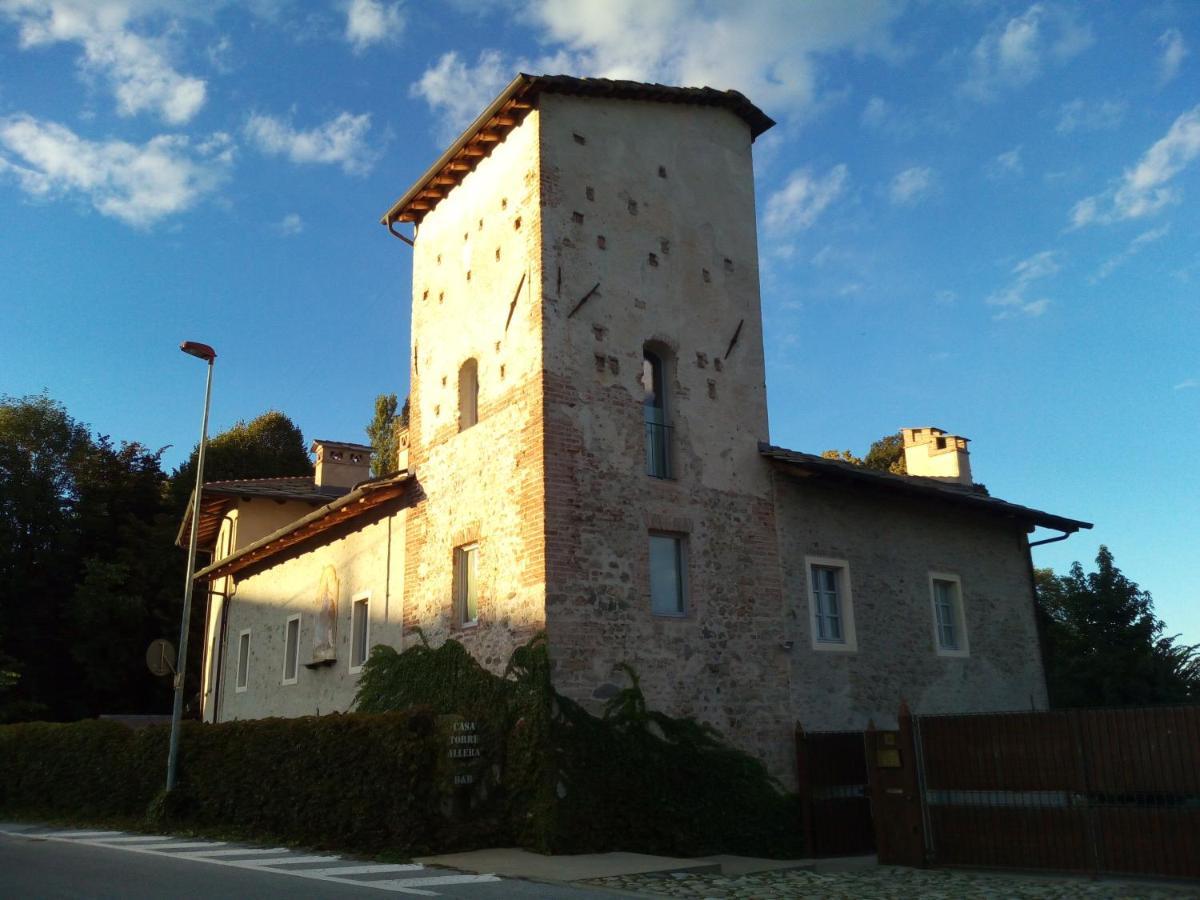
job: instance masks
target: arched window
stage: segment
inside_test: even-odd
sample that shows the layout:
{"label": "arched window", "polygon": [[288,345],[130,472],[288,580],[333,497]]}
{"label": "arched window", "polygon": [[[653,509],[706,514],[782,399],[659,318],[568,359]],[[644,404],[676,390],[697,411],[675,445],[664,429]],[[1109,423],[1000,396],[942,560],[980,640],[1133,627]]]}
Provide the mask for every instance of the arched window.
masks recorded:
{"label": "arched window", "polygon": [[464,362],[459,371],[459,430],[462,431],[476,424],[478,420],[478,398],[479,390],[477,361],[472,358]]}
{"label": "arched window", "polygon": [[666,394],[666,367],[663,355],[647,346],[644,350],[642,377],[644,418],[646,439],[646,470],[649,475],[660,478],[671,478],[670,430],[668,402]]}

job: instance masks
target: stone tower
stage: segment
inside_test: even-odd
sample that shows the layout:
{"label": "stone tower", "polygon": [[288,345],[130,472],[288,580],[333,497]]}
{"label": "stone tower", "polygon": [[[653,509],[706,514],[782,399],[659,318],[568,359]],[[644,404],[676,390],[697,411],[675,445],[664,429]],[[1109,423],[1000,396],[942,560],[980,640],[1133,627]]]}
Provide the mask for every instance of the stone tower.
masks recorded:
{"label": "stone tower", "polygon": [[384,224],[415,223],[409,457],[425,501],[410,511],[406,536],[405,621],[439,621],[486,664],[498,669],[514,645],[542,627],[548,634],[558,689],[585,703],[599,704],[624,683],[615,666],[626,661],[638,671],[650,706],[755,735],[751,749],[769,758],[786,748],[788,690],[784,615],[770,470],[757,448],[768,437],[751,144],[773,122],[738,93],[589,79],[521,75],[385,216]]}

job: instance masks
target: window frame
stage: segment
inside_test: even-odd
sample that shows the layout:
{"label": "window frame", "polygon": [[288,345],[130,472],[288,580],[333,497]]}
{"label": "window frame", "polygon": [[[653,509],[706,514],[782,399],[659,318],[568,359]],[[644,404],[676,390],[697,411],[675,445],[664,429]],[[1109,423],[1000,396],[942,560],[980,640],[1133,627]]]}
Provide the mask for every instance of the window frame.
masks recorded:
{"label": "window frame", "polygon": [[[812,650],[824,652],[856,653],[858,649],[854,610],[852,583],[849,563],[846,559],[816,556],[805,556],[804,561],[805,588],[808,600],[808,618]],[[836,584],[842,635],[842,640],[823,639],[819,637],[818,603],[813,579],[815,569],[831,569],[836,571]]]}
{"label": "window frame", "polygon": [[[689,559],[688,535],[685,533],[651,529],[647,533],[647,567],[650,602],[649,606],[652,617],[666,619],[685,619],[689,617],[691,609],[689,581],[688,577]],[[655,609],[653,572],[650,557],[652,543],[655,538],[666,539],[675,541],[679,610],[670,612],[663,612]]]}
{"label": "window frame", "polygon": [[[478,627],[480,611],[479,606],[479,562],[480,542],[477,540],[454,547],[453,559],[453,584],[454,618],[456,627],[463,629]],[[470,559],[474,562],[473,584],[475,595],[475,617],[467,619],[467,589],[469,582],[467,577]]]}
{"label": "window frame", "polygon": [[[961,575],[944,571],[929,571],[928,578],[933,644],[937,656],[964,658],[970,656],[969,640]],[[955,621],[958,646],[953,648],[945,646],[942,641],[941,628],[938,616],[938,602],[936,585],[939,581],[954,584],[954,597],[953,610],[956,617]]]}
{"label": "window frame", "polygon": [[[285,620],[284,639],[283,643],[284,656],[281,685],[295,685],[298,681],[300,640],[302,625],[302,615],[297,613],[290,616]],[[294,656],[292,660],[292,675],[288,675],[289,664],[288,647],[288,636],[292,622],[296,622],[296,640],[293,648]]]}
{"label": "window frame", "polygon": [[[235,693],[244,693],[248,690],[249,680],[249,659],[251,643],[252,628],[247,628],[240,631],[238,637],[238,651],[235,663]],[[243,667],[245,677],[243,678]]]}
{"label": "window frame", "polygon": [[[644,468],[647,476],[662,480],[676,480],[673,450],[672,401],[668,387],[672,359],[667,349],[655,343],[643,344],[643,367],[640,381],[643,388],[642,412],[645,444]],[[648,403],[645,387],[645,367],[649,364],[652,381],[657,379],[654,385],[657,403]],[[649,410],[658,410],[656,417],[648,415]],[[654,441],[659,441],[661,446],[655,449]]]}
{"label": "window frame", "polygon": [[[479,423],[479,394],[480,390],[479,363],[477,358],[471,357],[461,363],[458,374],[458,430],[460,434]],[[471,377],[470,391],[464,383],[464,375],[469,373]],[[464,405],[464,400],[469,400],[471,404],[469,410]],[[465,415],[469,411],[471,416]]]}
{"label": "window frame", "polygon": [[[371,591],[362,591],[352,596],[350,604],[350,615],[348,665],[348,674],[354,674],[360,673],[370,653],[370,609]],[[363,610],[363,630],[362,657],[356,663],[356,640],[357,634],[355,624],[356,610],[361,603]]]}

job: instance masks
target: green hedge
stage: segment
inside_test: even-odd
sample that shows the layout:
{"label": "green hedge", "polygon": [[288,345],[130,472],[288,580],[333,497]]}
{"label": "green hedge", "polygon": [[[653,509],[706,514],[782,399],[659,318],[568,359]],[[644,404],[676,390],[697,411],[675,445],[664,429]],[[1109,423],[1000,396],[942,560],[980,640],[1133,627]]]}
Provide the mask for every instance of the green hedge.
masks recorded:
{"label": "green hedge", "polygon": [[442,812],[442,798],[431,776],[442,747],[431,712],[421,712],[272,719],[208,725],[185,722],[180,741],[179,784],[168,804],[154,803],[164,784],[168,731],[164,726],[134,731],[116,723],[89,721],[66,725],[33,723],[0,727],[0,811],[7,815],[100,820],[141,817],[152,811],[159,825],[369,852],[384,850],[415,852],[462,844]]}

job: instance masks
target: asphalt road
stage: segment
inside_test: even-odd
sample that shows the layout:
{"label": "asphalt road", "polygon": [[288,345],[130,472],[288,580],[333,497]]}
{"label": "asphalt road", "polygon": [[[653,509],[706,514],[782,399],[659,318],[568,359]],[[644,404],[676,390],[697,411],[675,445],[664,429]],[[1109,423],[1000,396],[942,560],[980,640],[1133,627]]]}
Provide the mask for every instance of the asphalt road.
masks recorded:
{"label": "asphalt road", "polygon": [[331,855],[208,841],[107,832],[102,834],[15,826],[0,826],[0,898],[33,898],[53,900],[72,898],[118,898],[130,900],[169,898],[368,898],[383,900],[389,895],[454,897],[466,900],[507,900],[613,898],[609,892],[408,865],[378,865]]}

